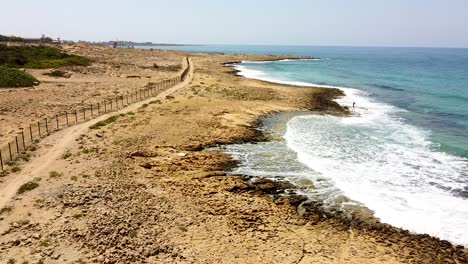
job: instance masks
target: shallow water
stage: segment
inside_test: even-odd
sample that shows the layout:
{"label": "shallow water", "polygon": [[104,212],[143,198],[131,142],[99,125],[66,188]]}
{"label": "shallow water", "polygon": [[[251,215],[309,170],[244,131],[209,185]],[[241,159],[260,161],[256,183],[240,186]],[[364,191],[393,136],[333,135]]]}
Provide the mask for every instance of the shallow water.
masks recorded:
{"label": "shallow water", "polygon": [[[294,117],[288,122],[284,138],[289,149],[295,152],[297,160],[306,166],[311,178],[322,177],[328,181],[345,196],[364,205],[375,213],[375,217],[386,223],[420,233],[425,233],[463,245],[468,245],[468,201],[467,197],[468,175],[468,158],[436,150],[430,136],[431,131],[409,123],[403,116],[406,110],[379,101],[360,90],[342,87],[346,96],[336,101],[343,105],[350,105],[354,102],[360,102],[356,108],[351,108],[353,117],[342,117],[313,115]],[[243,76],[272,81],[272,79],[259,76],[256,71],[250,71],[243,66],[238,68]],[[330,197],[326,199],[333,202],[338,192],[329,192]],[[289,83],[282,80],[273,80],[278,82]],[[283,165],[285,171],[290,170]],[[310,85],[306,83],[299,83],[303,85]]]}
{"label": "shallow water", "polygon": [[302,190],[313,199],[322,199],[330,206],[336,206],[337,197],[343,195],[372,210],[381,221],[419,233],[426,233],[468,247],[468,49],[388,48],[260,46],[201,46],[179,48],[190,51],[238,53],[274,54],[321,57],[321,60],[282,61],[272,62],[246,62],[235,66],[246,77],[282,83],[308,86],[319,85],[339,87],[347,95],[337,101],[341,104],[350,107],[356,102],[352,117],[341,117],[314,115],[282,117],[283,129],[276,130],[286,140],[277,142],[228,146],[226,150],[242,162],[236,173],[270,178],[281,177],[300,185],[300,179],[310,179],[318,189]]}

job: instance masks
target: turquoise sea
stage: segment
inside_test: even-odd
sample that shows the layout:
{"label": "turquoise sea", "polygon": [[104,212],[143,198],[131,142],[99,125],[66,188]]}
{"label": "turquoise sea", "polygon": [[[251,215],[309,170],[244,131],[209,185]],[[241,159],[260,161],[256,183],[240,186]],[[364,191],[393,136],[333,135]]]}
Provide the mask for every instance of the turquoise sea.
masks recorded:
{"label": "turquoise sea", "polygon": [[[295,85],[310,86],[318,85],[343,89],[346,95],[336,101],[351,108],[353,113],[352,117],[339,117],[305,114],[284,118],[285,130],[280,132],[286,141],[227,146],[226,150],[237,158],[242,164],[236,172],[262,177],[289,179],[295,182],[305,178],[312,181],[317,188],[304,193],[313,199],[320,199],[331,207],[345,208],[349,204],[358,205],[370,209],[381,221],[419,233],[427,233],[463,245],[468,246],[468,49],[359,47],[271,46],[185,46],[181,47],[162,47],[193,52],[245,53],[301,56],[310,56],[318,59],[266,62],[244,62],[234,66],[245,77]],[[343,202],[342,196],[349,198],[352,202]]]}

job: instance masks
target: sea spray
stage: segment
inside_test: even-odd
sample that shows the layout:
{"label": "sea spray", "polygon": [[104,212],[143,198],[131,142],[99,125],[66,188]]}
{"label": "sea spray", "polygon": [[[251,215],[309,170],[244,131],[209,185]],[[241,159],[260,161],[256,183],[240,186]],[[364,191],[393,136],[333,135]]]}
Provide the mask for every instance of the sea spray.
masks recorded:
{"label": "sea spray", "polygon": [[[432,131],[407,123],[403,116],[409,111],[373,99],[364,91],[351,88],[324,85],[319,85],[325,87],[340,88],[347,94],[337,102],[349,107],[353,115],[349,117],[321,116],[313,115],[296,117],[287,123],[287,130],[284,136],[288,148],[294,151],[296,159],[306,167],[303,171],[297,171],[298,165],[293,165],[296,169],[292,175],[278,172],[276,167],[276,174],[294,181],[299,177],[308,177],[316,182],[317,178],[329,183],[326,187],[328,195],[336,195],[342,193],[351,199],[370,208],[381,221],[419,233],[425,233],[463,245],[468,245],[468,200],[466,196],[468,183],[468,162],[466,158],[434,150],[434,143],[430,141]],[[280,83],[301,86],[320,86],[315,84],[302,81],[290,80],[273,72],[265,71],[245,64],[235,65],[240,75],[251,78]],[[247,164],[245,173],[263,177],[274,174],[270,169],[266,173],[262,164],[267,159],[260,159],[255,166],[251,166],[254,162]],[[241,160],[247,157],[250,161],[254,160],[253,156],[259,155],[258,149],[251,147],[244,156],[236,156]],[[268,147],[275,153],[282,153],[270,146],[263,146],[262,153],[268,153]],[[290,169],[285,161],[281,168],[286,171]],[[331,192],[330,184],[337,188]],[[246,150],[237,149],[238,153]],[[334,199],[321,197],[330,201]],[[290,164],[296,164],[289,159]]]}

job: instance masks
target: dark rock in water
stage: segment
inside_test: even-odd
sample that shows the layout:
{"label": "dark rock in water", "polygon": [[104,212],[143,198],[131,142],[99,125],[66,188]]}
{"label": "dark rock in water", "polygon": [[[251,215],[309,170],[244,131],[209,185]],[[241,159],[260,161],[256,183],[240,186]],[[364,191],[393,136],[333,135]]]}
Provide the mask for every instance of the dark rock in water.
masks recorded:
{"label": "dark rock in water", "polygon": [[306,201],[307,201],[307,197],[299,195],[290,195],[288,196],[283,196],[279,198],[274,202],[277,204],[289,204],[294,207],[297,207],[302,203]]}
{"label": "dark rock in water", "polygon": [[456,196],[464,198],[468,198],[468,186],[466,186],[462,189],[458,189],[452,190],[452,193]]}
{"label": "dark rock in water", "polygon": [[289,182],[285,181],[273,181],[268,179],[262,178],[251,183],[251,185],[255,187],[255,189],[262,192],[266,194],[278,194],[283,193],[287,189],[297,189],[294,185]]}

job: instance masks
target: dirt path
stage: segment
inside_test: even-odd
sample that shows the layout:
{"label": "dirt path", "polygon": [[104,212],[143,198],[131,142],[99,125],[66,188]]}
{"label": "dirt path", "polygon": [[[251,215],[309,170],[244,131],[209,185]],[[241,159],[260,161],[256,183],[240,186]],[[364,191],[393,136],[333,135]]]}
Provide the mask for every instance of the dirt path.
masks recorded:
{"label": "dirt path", "polygon": [[144,104],[156,99],[162,99],[189,84],[193,77],[194,66],[192,62],[189,58],[190,71],[186,79],[182,82],[166,90],[154,97],[151,97],[139,102],[130,105],[117,111],[106,114],[77,125],[59,131],[43,139],[39,144],[40,147],[33,158],[23,167],[20,173],[9,175],[7,180],[0,184],[0,209],[5,207],[15,195],[19,187],[25,183],[34,179],[37,175],[46,174],[49,170],[50,165],[62,156],[67,148],[81,135],[87,131],[92,124],[104,120],[110,116],[136,110]]}

